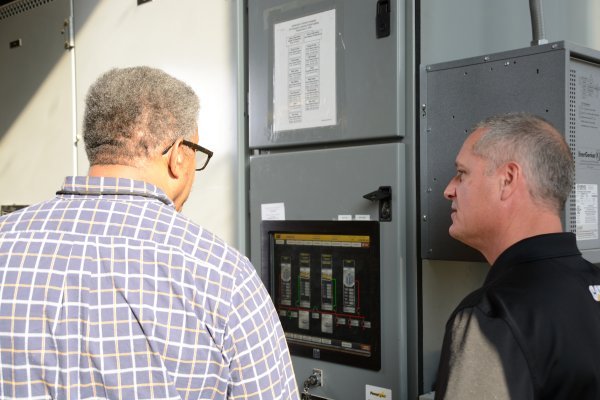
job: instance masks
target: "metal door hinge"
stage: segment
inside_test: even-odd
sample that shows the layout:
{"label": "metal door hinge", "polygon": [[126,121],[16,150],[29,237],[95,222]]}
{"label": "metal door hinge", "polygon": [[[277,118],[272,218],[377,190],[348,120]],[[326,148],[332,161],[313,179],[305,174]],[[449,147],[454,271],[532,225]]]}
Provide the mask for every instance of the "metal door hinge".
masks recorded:
{"label": "metal door hinge", "polygon": [[64,19],[63,25],[63,29],[61,30],[61,34],[64,35],[65,39],[64,43],[64,47],[66,50],[70,50],[74,48],[73,27],[72,21],[72,17],[71,17]]}

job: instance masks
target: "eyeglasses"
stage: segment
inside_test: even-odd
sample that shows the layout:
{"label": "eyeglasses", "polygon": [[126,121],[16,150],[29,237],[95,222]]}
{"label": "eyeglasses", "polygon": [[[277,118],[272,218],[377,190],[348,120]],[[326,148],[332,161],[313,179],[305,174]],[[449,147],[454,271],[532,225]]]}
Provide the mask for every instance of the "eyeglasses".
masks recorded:
{"label": "eyeglasses", "polygon": [[[196,165],[196,171],[200,171],[206,168],[209,161],[213,155],[213,152],[195,143],[186,140],[182,140],[182,144],[187,146],[195,151]],[[167,147],[161,154],[164,155],[170,150],[177,140],[175,140],[172,144]]]}

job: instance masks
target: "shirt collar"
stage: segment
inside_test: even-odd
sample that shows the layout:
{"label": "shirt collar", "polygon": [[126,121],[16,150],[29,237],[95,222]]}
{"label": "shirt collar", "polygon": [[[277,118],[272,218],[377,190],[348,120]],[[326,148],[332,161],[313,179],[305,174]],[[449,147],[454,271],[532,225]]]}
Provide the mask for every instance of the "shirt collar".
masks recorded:
{"label": "shirt collar", "polygon": [[125,178],[85,176],[67,176],[61,190],[57,191],[57,195],[90,196],[98,196],[102,197],[111,196],[139,196],[158,200],[169,206],[174,207],[172,200],[159,188],[149,183],[142,181]]}
{"label": "shirt collar", "polygon": [[581,255],[576,242],[576,235],[568,232],[562,232],[560,233],[555,233],[539,235],[524,239],[514,244],[503,252],[492,266],[486,278],[485,283],[490,283],[503,273],[517,264],[522,264],[528,262],[552,258]]}

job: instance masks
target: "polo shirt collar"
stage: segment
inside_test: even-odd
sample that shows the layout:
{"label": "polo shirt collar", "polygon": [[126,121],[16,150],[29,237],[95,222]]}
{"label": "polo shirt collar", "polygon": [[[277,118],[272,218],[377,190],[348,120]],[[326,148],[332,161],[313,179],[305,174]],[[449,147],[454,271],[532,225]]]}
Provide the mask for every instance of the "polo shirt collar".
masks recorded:
{"label": "polo shirt collar", "polygon": [[82,176],[67,176],[61,188],[56,195],[93,196],[99,196],[103,197],[110,196],[139,196],[158,200],[169,206],[174,207],[172,200],[160,189],[152,184],[142,181],[124,178],[108,177]]}
{"label": "polo shirt collar", "polygon": [[485,281],[486,284],[493,281],[505,271],[518,264],[546,259],[581,255],[576,242],[576,235],[569,232],[562,232],[558,233],[554,233],[539,235],[524,239],[512,245],[501,254],[493,265],[488,274]]}

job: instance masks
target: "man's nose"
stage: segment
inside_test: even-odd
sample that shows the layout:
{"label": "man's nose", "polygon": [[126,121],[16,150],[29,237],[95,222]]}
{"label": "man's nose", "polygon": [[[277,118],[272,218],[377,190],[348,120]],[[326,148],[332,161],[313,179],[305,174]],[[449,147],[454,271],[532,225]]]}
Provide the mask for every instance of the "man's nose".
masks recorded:
{"label": "man's nose", "polygon": [[449,200],[452,200],[455,196],[455,186],[454,179],[456,178],[453,178],[448,184],[444,191],[444,197]]}

